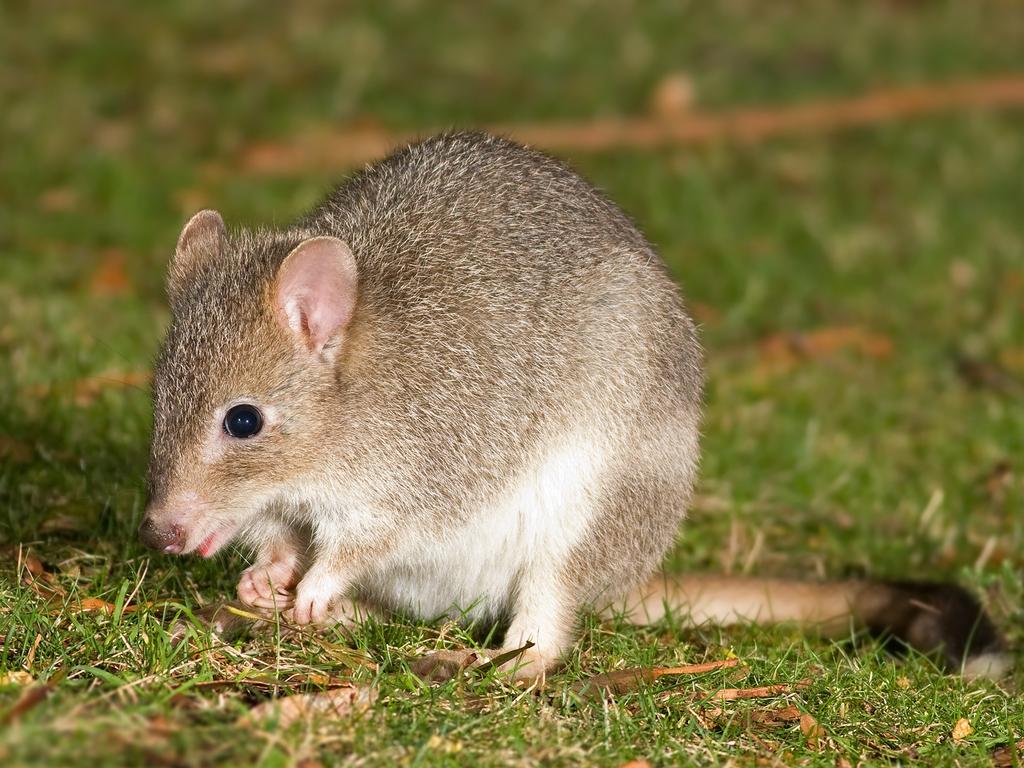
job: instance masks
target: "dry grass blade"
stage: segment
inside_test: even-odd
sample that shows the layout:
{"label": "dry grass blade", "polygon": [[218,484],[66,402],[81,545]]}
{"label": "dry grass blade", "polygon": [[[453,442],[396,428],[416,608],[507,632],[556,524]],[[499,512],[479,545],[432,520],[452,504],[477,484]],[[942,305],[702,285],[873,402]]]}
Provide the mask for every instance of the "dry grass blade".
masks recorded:
{"label": "dry grass blade", "polygon": [[631,668],[595,675],[582,681],[578,681],[570,686],[570,691],[583,698],[600,698],[606,695],[620,695],[635,692],[643,685],[651,683],[662,677],[700,674],[722,669],[736,667],[739,663],[739,659],[726,659],[718,661],[674,667]]}
{"label": "dry grass blade", "polygon": [[253,688],[269,690],[285,689],[293,691],[304,688],[315,687],[329,690],[352,687],[351,681],[322,674],[294,674],[285,678],[279,677],[275,674],[267,673],[227,679],[210,680],[193,683],[191,687],[197,689],[220,689]]}
{"label": "dry grass blade", "polygon": [[377,690],[369,686],[347,685],[325,691],[293,695],[271,700],[258,705],[239,719],[238,724],[249,727],[274,724],[283,730],[298,721],[318,717],[343,718],[366,711],[377,698]]}
{"label": "dry grass blade", "polygon": [[507,663],[516,660],[526,651],[534,646],[534,642],[527,642],[526,644],[518,648],[504,652],[475,667],[476,672],[483,674],[498,668]]}

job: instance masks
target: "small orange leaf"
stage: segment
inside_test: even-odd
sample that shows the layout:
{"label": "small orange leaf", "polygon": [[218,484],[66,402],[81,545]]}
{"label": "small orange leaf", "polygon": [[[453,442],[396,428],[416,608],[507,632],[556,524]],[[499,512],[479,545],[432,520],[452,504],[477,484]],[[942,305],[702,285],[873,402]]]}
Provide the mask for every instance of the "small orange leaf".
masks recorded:
{"label": "small orange leaf", "polygon": [[966,718],[960,718],[956,723],[952,731],[952,738],[955,743],[960,743],[969,737],[974,731],[974,729]]}
{"label": "small orange leaf", "polygon": [[87,612],[100,611],[108,613],[113,613],[115,606],[112,604],[99,598],[85,598],[78,603],[74,608],[74,612]]}
{"label": "small orange leaf", "polygon": [[147,386],[150,380],[150,373],[146,371],[113,371],[83,378],[75,382],[73,399],[76,405],[83,406],[89,405],[97,399],[101,393],[107,390]]}
{"label": "small orange leaf", "polygon": [[131,282],[125,270],[125,253],[119,249],[111,248],[103,252],[101,262],[90,278],[89,283],[89,291],[92,295],[102,297],[123,295],[131,291]]}
{"label": "small orange leaf", "polygon": [[803,713],[800,717],[800,729],[806,740],[808,747],[813,750],[817,750],[819,745],[819,739],[822,734],[822,728],[814,717],[807,713]]}
{"label": "small orange leaf", "polygon": [[[72,613],[91,612],[100,612],[108,614],[113,614],[116,609],[116,605],[99,598],[92,597],[86,598],[68,607]],[[140,606],[136,604],[127,605],[122,608],[122,614],[132,613],[138,610]],[[143,604],[147,607],[152,605],[151,601]]]}
{"label": "small orange leaf", "polygon": [[23,562],[25,567],[33,577],[39,577],[46,573],[45,567],[41,560],[36,555],[29,553],[25,555]]}
{"label": "small orange leaf", "polygon": [[656,84],[652,92],[650,100],[650,108],[653,115],[660,118],[677,118],[690,110],[695,102],[695,87],[691,78],[683,72],[677,72],[668,75]]}
{"label": "small orange leaf", "polygon": [[39,196],[38,201],[39,206],[45,211],[50,212],[64,212],[72,210],[78,206],[79,198],[77,193],[72,187],[58,186],[46,190]]}
{"label": "small orange leaf", "polygon": [[771,370],[786,370],[804,361],[826,358],[844,351],[853,351],[867,358],[881,360],[889,358],[893,353],[893,342],[888,336],[856,326],[832,326],[805,332],[791,332],[775,334],[763,340],[760,345],[761,365]]}

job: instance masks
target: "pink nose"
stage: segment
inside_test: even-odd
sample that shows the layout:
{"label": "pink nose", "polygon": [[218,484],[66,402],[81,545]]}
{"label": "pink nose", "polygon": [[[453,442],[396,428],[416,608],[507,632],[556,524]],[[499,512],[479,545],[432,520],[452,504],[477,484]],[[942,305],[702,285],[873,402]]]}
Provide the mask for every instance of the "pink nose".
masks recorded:
{"label": "pink nose", "polygon": [[148,547],[170,554],[177,554],[181,552],[184,546],[185,535],[181,526],[174,524],[168,527],[161,527],[156,524],[151,516],[146,516],[139,529],[139,536],[142,543]]}

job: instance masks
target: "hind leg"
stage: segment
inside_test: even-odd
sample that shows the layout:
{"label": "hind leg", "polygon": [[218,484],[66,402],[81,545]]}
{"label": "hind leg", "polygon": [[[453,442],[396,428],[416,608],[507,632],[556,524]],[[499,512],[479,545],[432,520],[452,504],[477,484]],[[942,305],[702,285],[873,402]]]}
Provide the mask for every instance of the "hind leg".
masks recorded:
{"label": "hind leg", "polygon": [[522,582],[510,625],[498,654],[522,648],[529,643],[533,644],[516,658],[505,663],[502,668],[509,672],[515,680],[524,682],[543,681],[546,674],[558,666],[564,653],[570,649],[575,641],[579,609],[578,599],[572,595],[572,590],[555,571],[545,570],[531,574]]}
{"label": "hind leg", "polygon": [[547,674],[557,668],[564,654],[574,643],[578,609],[555,571],[545,569],[523,579],[513,610],[512,619],[500,647],[485,651],[469,649],[436,651],[419,659],[412,665],[413,672],[426,679],[437,682],[446,681],[465,669],[482,665],[505,654],[521,651],[502,664],[499,670],[518,682],[528,684],[543,683]]}

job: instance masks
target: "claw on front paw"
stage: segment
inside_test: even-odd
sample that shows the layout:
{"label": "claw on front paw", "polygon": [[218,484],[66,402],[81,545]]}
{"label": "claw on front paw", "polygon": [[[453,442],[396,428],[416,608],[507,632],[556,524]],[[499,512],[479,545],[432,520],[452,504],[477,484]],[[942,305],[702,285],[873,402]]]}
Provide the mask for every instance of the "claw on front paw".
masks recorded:
{"label": "claw on front paw", "polygon": [[292,563],[281,561],[255,565],[245,570],[240,577],[237,589],[238,598],[242,603],[253,607],[283,610],[291,607],[293,603],[293,596],[290,588],[294,585],[294,571]]}
{"label": "claw on front paw", "polygon": [[343,590],[343,581],[332,572],[320,570],[310,570],[296,588],[293,605],[289,618],[294,623],[300,625],[319,624],[327,622],[331,617],[331,605]]}
{"label": "claw on front paw", "polygon": [[306,625],[323,623],[328,616],[329,599],[324,599],[317,596],[308,596],[298,595],[295,600],[290,617],[293,623],[300,625]]}

